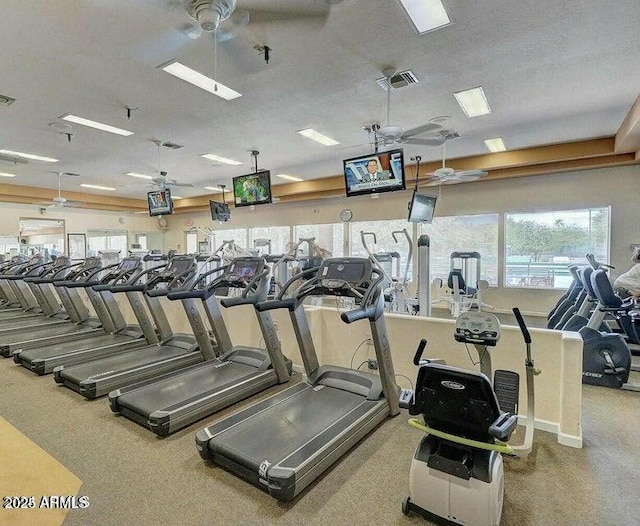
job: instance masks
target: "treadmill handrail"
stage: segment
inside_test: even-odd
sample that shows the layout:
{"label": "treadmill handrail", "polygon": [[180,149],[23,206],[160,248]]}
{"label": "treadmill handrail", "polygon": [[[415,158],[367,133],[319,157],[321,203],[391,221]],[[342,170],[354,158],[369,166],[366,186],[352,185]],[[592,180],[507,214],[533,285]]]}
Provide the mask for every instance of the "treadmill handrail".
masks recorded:
{"label": "treadmill handrail", "polygon": [[[80,282],[76,279],[55,282],[56,287],[62,286],[70,288],[86,288],[100,283],[100,279],[93,280],[94,276],[98,275],[103,271],[114,267],[118,267],[119,263],[115,263],[105,267],[101,267],[94,269],[86,276]],[[77,275],[76,278],[80,278]]]}
{"label": "treadmill handrail", "polygon": [[259,299],[256,295],[248,299],[248,294],[258,282],[270,274],[270,269],[266,268],[260,273],[255,275],[254,278],[247,283],[240,297],[230,298],[225,298],[220,301],[221,305],[226,308],[239,305],[256,305]]}
{"label": "treadmill handrail", "polygon": [[366,318],[371,319],[377,319],[382,313],[379,309],[379,304],[378,300],[381,293],[381,288],[377,286],[382,282],[385,276],[384,273],[373,267],[372,271],[378,273],[378,277],[371,282],[364,296],[361,301],[359,308],[344,312],[341,313],[341,318],[345,323],[349,324],[355,321]]}
{"label": "treadmill handrail", "polygon": [[58,280],[63,280],[69,275],[61,275],[65,272],[69,272],[73,268],[81,265],[85,262],[81,261],[72,264],[70,260],[69,264],[57,266],[56,265],[52,266],[50,270],[54,272],[52,273],[54,274],[35,277],[25,277],[24,281],[34,283],[47,283],[51,284]]}
{"label": "treadmill handrail", "polygon": [[164,263],[148,269],[143,269],[133,276],[127,282],[120,284],[113,284],[115,285],[108,284],[95,286],[94,290],[98,291],[103,290],[109,290],[114,293],[119,292],[143,292],[147,283],[142,283],[136,284],[143,276],[159,269],[164,268],[168,265],[168,261]]}

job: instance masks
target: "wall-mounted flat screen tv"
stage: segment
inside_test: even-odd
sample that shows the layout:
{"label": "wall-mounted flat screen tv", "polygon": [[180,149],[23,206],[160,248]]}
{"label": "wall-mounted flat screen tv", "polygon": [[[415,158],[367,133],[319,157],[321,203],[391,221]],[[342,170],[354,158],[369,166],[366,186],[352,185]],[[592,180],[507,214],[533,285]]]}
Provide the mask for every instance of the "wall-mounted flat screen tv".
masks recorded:
{"label": "wall-mounted flat screen tv", "polygon": [[270,176],[270,171],[266,170],[262,170],[255,173],[239,176],[233,178],[233,188],[235,207],[264,204],[272,203],[272,198]]}
{"label": "wall-mounted flat screen tv", "polygon": [[170,190],[168,189],[154,190],[147,193],[148,207],[150,216],[171,215],[173,211],[173,203],[171,197]]}
{"label": "wall-mounted flat screen tv", "polygon": [[228,204],[214,201],[210,200],[210,206],[211,216],[212,220],[221,222],[225,222],[230,220],[230,209]]}
{"label": "wall-mounted flat screen tv", "polygon": [[405,190],[405,181],[403,149],[392,150],[349,159],[343,160],[346,191],[347,197],[359,195],[401,190]]}
{"label": "wall-mounted flat screen tv", "polygon": [[426,194],[422,194],[414,191],[412,199],[409,205],[409,213],[408,220],[409,222],[432,223],[434,215],[437,196],[434,196]]}

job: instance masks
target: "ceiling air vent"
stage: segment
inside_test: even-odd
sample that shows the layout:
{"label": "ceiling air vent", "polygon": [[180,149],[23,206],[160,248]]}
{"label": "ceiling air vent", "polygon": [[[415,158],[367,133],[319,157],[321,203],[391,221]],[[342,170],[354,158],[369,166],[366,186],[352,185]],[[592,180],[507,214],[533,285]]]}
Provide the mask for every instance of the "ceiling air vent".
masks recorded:
{"label": "ceiling air vent", "polygon": [[441,139],[449,140],[461,137],[459,133],[455,131],[444,131],[439,135],[443,138]]}
{"label": "ceiling air vent", "polygon": [[163,141],[162,146],[165,147],[176,150],[179,149],[183,148],[183,146],[175,143],[169,142],[164,142]]}
{"label": "ceiling air vent", "polygon": [[[417,78],[413,72],[409,70],[397,73],[390,78],[390,85],[392,89],[396,89],[404,87],[412,84],[416,84],[419,82]],[[380,88],[386,91],[388,87],[387,78],[383,77],[376,80],[376,81]]]}
{"label": "ceiling air vent", "polygon": [[0,95],[0,106],[9,106],[13,104],[16,100],[17,99],[4,95]]}

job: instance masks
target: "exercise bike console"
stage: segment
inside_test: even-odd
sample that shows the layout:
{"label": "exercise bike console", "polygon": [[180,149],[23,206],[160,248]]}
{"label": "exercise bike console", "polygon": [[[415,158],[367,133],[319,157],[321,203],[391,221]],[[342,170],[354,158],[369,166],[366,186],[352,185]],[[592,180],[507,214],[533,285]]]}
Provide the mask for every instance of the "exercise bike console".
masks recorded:
{"label": "exercise bike console", "polygon": [[454,333],[454,339],[459,342],[490,346],[495,346],[501,336],[500,322],[496,316],[489,313],[472,310],[459,314],[456,323]]}

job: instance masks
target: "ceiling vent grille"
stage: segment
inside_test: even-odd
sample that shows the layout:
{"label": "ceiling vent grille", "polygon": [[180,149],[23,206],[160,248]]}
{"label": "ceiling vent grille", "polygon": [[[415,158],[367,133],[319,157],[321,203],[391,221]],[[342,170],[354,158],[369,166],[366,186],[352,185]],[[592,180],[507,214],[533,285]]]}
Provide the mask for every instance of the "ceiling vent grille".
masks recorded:
{"label": "ceiling vent grille", "polygon": [[162,145],[164,147],[176,150],[179,149],[183,148],[183,145],[181,145],[171,142],[163,142]]}
{"label": "ceiling vent grille", "polygon": [[9,106],[13,104],[16,100],[17,99],[8,96],[2,95],[0,95],[0,106]]}
{"label": "ceiling vent grille", "polygon": [[445,131],[441,132],[440,137],[445,140],[449,140],[461,137],[459,133],[455,131]]}
{"label": "ceiling vent grille", "polygon": [[[406,71],[400,72],[394,75],[389,79],[391,88],[396,89],[419,83],[418,79],[412,71],[408,70]],[[385,91],[388,89],[388,78],[383,77],[376,79],[376,81],[379,87]]]}

